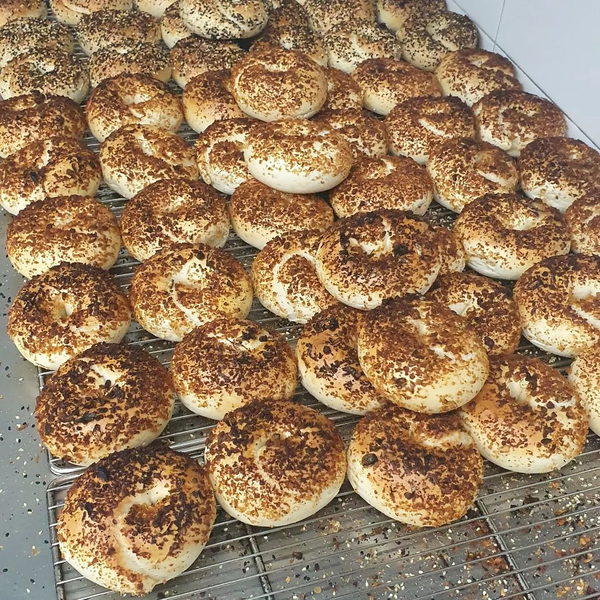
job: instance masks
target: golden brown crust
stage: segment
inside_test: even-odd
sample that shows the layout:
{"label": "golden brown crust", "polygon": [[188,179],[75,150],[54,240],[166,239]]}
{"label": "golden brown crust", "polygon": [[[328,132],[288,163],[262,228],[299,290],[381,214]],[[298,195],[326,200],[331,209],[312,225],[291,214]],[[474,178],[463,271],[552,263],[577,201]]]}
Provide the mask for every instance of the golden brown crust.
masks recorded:
{"label": "golden brown crust", "polygon": [[416,97],[408,100],[394,107],[385,120],[385,125],[388,133],[390,148],[393,154],[407,156],[422,164],[426,163],[431,150],[435,145],[450,138],[475,138],[475,121],[471,110],[457,98]]}
{"label": "golden brown crust", "polygon": [[377,20],[385,25],[393,31],[397,31],[403,24],[408,19],[415,14],[420,14],[426,11],[446,11],[446,0],[376,0],[375,5]]}
{"label": "golden brown crust", "polygon": [[328,81],[327,94],[327,98],[326,102],[322,108],[322,111],[333,110],[361,110],[363,103],[363,95],[361,89],[352,76],[337,69],[328,68],[326,72]]}
{"label": "golden brown crust", "polygon": [[304,8],[308,15],[310,27],[320,36],[324,36],[332,27],[356,20],[374,20],[374,10],[371,0],[306,0],[304,3]]}
{"label": "golden brown crust", "polygon": [[215,499],[205,470],[191,456],[175,452],[160,444],[155,444],[149,447],[115,453],[89,468],[77,479],[69,490],[59,518],[57,533],[62,553],[88,572],[95,580],[114,590],[135,595],[145,595],[156,585],[177,575],[193,562],[207,542],[216,516]]}
{"label": "golden brown crust", "polygon": [[353,434],[348,453],[350,481],[357,492],[389,516],[414,525],[438,527],[462,517],[473,503],[483,480],[483,462],[473,442],[456,415],[422,415],[392,405],[370,412],[359,422]]}
{"label": "golden brown crust", "polygon": [[80,263],[108,269],[116,262],[121,246],[121,241],[118,222],[110,209],[92,197],[76,196],[60,196],[32,203],[19,213],[8,226],[6,238],[6,251],[11,262],[17,271],[29,278],[38,275],[63,262]]}
{"label": "golden brown crust", "polygon": [[521,334],[518,310],[508,288],[497,282],[485,277],[470,273],[451,273],[438,278],[434,286],[426,296],[446,306],[467,320],[468,324],[479,334],[489,354],[493,355],[513,352],[517,349]]}
{"label": "golden brown crust", "polygon": [[287,50],[295,50],[303,53],[310,57],[313,61],[326,68],[328,61],[327,53],[324,45],[319,36],[312,31],[307,25],[283,25],[271,26],[270,23],[251,47],[251,51],[263,51],[278,47]]}
{"label": "golden brown crust", "polygon": [[420,215],[424,214],[433,199],[433,184],[425,169],[408,157],[385,156],[381,158],[363,157],[355,163],[347,179],[334,189],[329,196],[329,200],[338,217],[346,217],[359,212],[367,212],[385,209],[408,210]]}
{"label": "golden brown crust", "polygon": [[571,247],[574,252],[585,254],[593,254],[600,255],[600,189],[595,189],[575,200],[566,211],[565,215],[565,219],[571,234]]}
{"label": "golden brown crust", "polygon": [[465,269],[467,257],[462,244],[453,231],[445,227],[432,224],[431,226],[434,232],[434,237],[438,245],[440,252],[441,268],[440,266],[439,276],[455,272],[460,272]]}
{"label": "golden brown crust", "polygon": [[120,221],[124,245],[132,256],[141,262],[149,258],[162,248],[175,243],[203,244],[220,247],[225,244],[229,231],[229,221],[225,199],[209,186],[198,181],[189,181],[174,179],[162,179],[143,189],[126,204]]}
{"label": "golden brown crust", "polygon": [[169,372],[157,359],[136,346],[100,343],[67,361],[47,381],[36,403],[36,415],[38,431],[43,442],[56,457],[78,464],[89,464],[115,452],[149,443],[161,433],[170,419],[174,403],[174,393]]}
{"label": "golden brown crust", "polygon": [[472,107],[477,121],[478,135],[481,140],[498,146],[513,156],[519,156],[521,150],[537,138],[564,136],[567,128],[565,118],[560,109],[548,100],[525,92],[514,90],[501,90],[492,92],[483,98]]}

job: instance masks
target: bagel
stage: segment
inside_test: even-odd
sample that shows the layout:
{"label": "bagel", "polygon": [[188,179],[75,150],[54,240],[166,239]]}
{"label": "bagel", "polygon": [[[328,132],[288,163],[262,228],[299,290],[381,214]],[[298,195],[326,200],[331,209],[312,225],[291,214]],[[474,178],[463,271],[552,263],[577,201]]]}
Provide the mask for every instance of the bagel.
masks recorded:
{"label": "bagel", "polygon": [[133,0],[49,0],[50,6],[55,17],[60,22],[72,26],[76,26],[84,16],[100,10],[131,11],[133,7]]}
{"label": "bagel", "polygon": [[5,99],[35,92],[50,95],[66,96],[77,103],[81,103],[89,90],[90,80],[85,64],[80,60],[67,52],[50,49],[39,49],[29,53],[19,55],[0,69],[0,95]]}
{"label": "bagel", "polygon": [[518,307],[524,335],[531,343],[545,351],[561,356],[574,357],[581,351],[600,342],[600,310],[598,306],[598,295],[600,291],[600,256],[571,255],[548,257],[529,269],[521,276],[514,289],[514,297]]}
{"label": "bagel", "polygon": [[359,213],[339,220],[323,235],[316,257],[316,270],[320,281],[330,294],[343,303],[358,309],[372,309],[380,305],[385,299],[412,293],[425,293],[435,280],[441,267],[440,252],[431,228],[426,222],[409,213],[395,210],[382,210],[375,212]]}
{"label": "bagel", "polygon": [[338,133],[349,143],[355,160],[364,157],[382,157],[387,154],[388,142],[386,128],[384,124],[366,111],[352,110],[330,110],[322,111],[314,117],[313,121],[322,124],[325,128]]}
{"label": "bagel", "polygon": [[306,0],[303,4],[308,17],[309,25],[319,36],[323,37],[335,26],[354,21],[374,21],[374,12],[373,5],[371,0]]}
{"label": "bagel", "polygon": [[179,7],[180,15],[187,27],[194,33],[202,37],[210,39],[231,39],[250,38],[260,33],[267,23],[268,17],[268,6],[266,0],[179,0]]}
{"label": "bagel", "polygon": [[360,63],[367,59],[382,58],[401,60],[402,48],[395,36],[387,30],[377,27],[372,20],[354,20],[339,24],[331,28],[324,37],[323,42],[327,51],[327,57],[330,66],[348,73],[353,72]]}
{"label": "bagel", "polygon": [[0,158],[4,158],[37,140],[57,136],[69,137],[78,140],[82,138],[86,129],[86,122],[83,112],[72,100],[61,96],[47,96],[36,92],[31,94],[15,97],[8,100],[0,101]]}
{"label": "bagel", "polygon": [[225,200],[211,187],[198,181],[189,181],[181,179],[164,179],[155,182],[142,190],[125,205],[120,222],[124,245],[132,256],[139,261],[147,260],[163,247],[179,243],[204,244],[214,247],[222,247],[227,240],[229,232],[229,221]]}
{"label": "bagel", "polygon": [[308,15],[301,3],[294,0],[277,0],[271,1],[272,9],[269,15],[267,30],[294,27],[305,27],[309,25],[308,19]]}
{"label": "bagel", "polygon": [[130,324],[129,302],[109,273],[97,267],[75,263],[61,263],[27,282],[18,292],[9,311],[7,332],[21,354],[29,361],[41,368],[55,370],[70,358],[99,342],[121,342]]}
{"label": "bagel", "polygon": [[484,458],[508,470],[526,473],[544,473],[560,469],[581,452],[585,443],[588,426],[588,420],[579,398],[562,375],[556,370],[537,359],[516,355],[503,355],[490,358],[490,375],[477,397],[459,412],[462,420]]}
{"label": "bagel", "polygon": [[347,217],[360,212],[367,212],[385,209],[408,210],[422,216],[426,212],[433,199],[433,184],[425,169],[408,157],[385,156],[381,158],[363,158],[356,162],[348,178],[333,190],[329,196],[329,202],[338,217]]}
{"label": "bagel", "polygon": [[464,516],[474,502],[483,480],[483,462],[473,441],[455,415],[422,415],[394,406],[387,406],[370,413],[359,422],[353,433],[348,449],[348,478],[356,493],[371,505],[392,519],[414,526],[441,527]]}
{"label": "bagel", "polygon": [[242,111],[251,117],[264,121],[273,121],[285,118],[309,118],[321,109],[327,98],[327,79],[325,70],[301,52],[273,48],[265,51],[248,53],[232,70],[232,93]]}
{"label": "bagel", "polygon": [[171,76],[168,51],[160,45],[143,42],[136,43],[129,41],[116,45],[107,46],[95,52],[88,62],[91,86],[95,89],[103,80],[125,74],[140,73],[166,83]]}
{"label": "bagel", "polygon": [[218,318],[194,329],[176,346],[171,365],[171,370],[176,391],[183,404],[193,412],[211,419],[220,420],[229,412],[254,400],[261,402],[264,398],[289,399],[294,395],[297,383],[297,368],[294,353],[284,338],[263,328],[253,321],[223,318]]}
{"label": "bagel", "polygon": [[521,176],[521,185],[524,191],[529,197],[538,199],[546,204],[563,212],[577,199],[592,189],[600,187],[600,153],[581,141],[562,137],[551,137],[534,140],[522,150],[518,163]]}
{"label": "bagel", "polygon": [[193,36],[194,34],[188,29],[179,12],[179,0],[177,0],[167,8],[161,19],[160,23],[162,39],[168,48],[173,48],[179,41]]}
{"label": "bagel", "polygon": [[231,195],[241,183],[245,182],[251,177],[243,155],[247,145],[250,134],[257,125],[252,120],[245,118],[232,118],[213,122],[199,137],[195,146],[196,159],[200,175],[206,184],[211,185],[224,194]]}
{"label": "bagel", "polygon": [[518,187],[519,177],[517,168],[513,160],[505,153],[492,145],[465,138],[452,138],[436,145],[430,152],[427,164],[427,170],[434,183],[434,198],[441,205],[459,214],[471,201],[487,194],[515,193]]}
{"label": "bagel", "polygon": [[173,4],[175,0],[134,0],[134,5],[138,10],[149,14],[156,18],[160,18],[164,15],[166,10]]}
{"label": "bagel", "polygon": [[521,335],[518,309],[508,289],[501,284],[490,279],[475,274],[454,272],[438,278],[434,287],[426,294],[429,298],[446,306],[464,318],[479,335],[489,355],[494,355],[513,352],[517,349]]}
{"label": "bagel", "polygon": [[173,178],[177,179],[196,180],[199,174],[192,150],[183,139],[172,133],[153,127],[135,124],[126,125],[115,131],[101,144],[99,155],[102,171],[106,184],[112,189],[125,198],[131,198],[141,190],[157,180]]}
{"label": "bagel", "polygon": [[244,155],[249,173],[263,183],[282,192],[307,194],[321,192],[332,188],[344,180],[350,171],[352,164],[352,149],[343,136],[318,124],[299,119],[292,119],[265,124],[250,130],[244,151]]}
{"label": "bagel", "polygon": [[465,48],[472,49],[477,48],[479,41],[479,35],[477,27],[473,21],[465,15],[447,11],[437,11],[433,10],[414,14],[403,23],[396,33],[402,45],[402,58],[412,65],[424,70],[433,72],[440,63],[449,53]]}
{"label": "bagel", "polygon": [[473,105],[473,111],[476,118],[479,139],[492,144],[508,152],[511,156],[518,157],[521,151],[530,143],[539,138],[565,136],[567,127],[565,118],[560,109],[548,100],[528,93],[516,90],[498,90],[490,93]]}
{"label": "bagel", "polygon": [[8,23],[16,20],[45,19],[47,16],[47,9],[45,0],[4,0],[0,8],[0,27],[4,27]]}
{"label": "bagel", "polygon": [[324,200],[315,195],[303,194],[288,194],[274,190],[254,179],[251,179],[237,187],[230,200],[229,209],[233,229],[242,240],[260,250],[272,239],[287,232],[313,229],[324,232],[333,222],[334,218],[332,209]]}
{"label": "bagel", "polygon": [[520,90],[521,86],[517,78],[514,65],[502,55],[479,49],[464,48],[449,53],[441,60],[435,71],[435,75],[440,83],[443,95],[457,97],[468,106],[472,106],[488,94],[497,90]]}
{"label": "bagel", "polygon": [[185,117],[188,124],[194,131],[201,133],[216,121],[246,117],[238,106],[231,92],[230,72],[225,70],[219,71],[208,71],[194,77],[185,87],[182,98]]}
{"label": "bagel", "polygon": [[313,230],[306,231],[291,231],[280,235],[269,241],[257,255],[252,263],[251,276],[256,297],[265,308],[276,315],[293,322],[305,323],[316,313],[338,303],[321,284],[317,276],[315,264],[321,233]]}
{"label": "bagel", "polygon": [[99,186],[102,176],[98,157],[82,143],[69,137],[53,137],[36,141],[16,152],[0,163],[0,205],[11,214],[17,214],[31,203],[59,196],[94,196]]}
{"label": "bagel", "polygon": [[363,372],[358,360],[357,351],[358,331],[364,320],[364,313],[341,304],[337,304],[314,315],[302,329],[296,348],[296,352],[299,370],[303,385],[309,393],[325,405],[335,410],[352,414],[362,415],[383,405],[385,401],[375,390]]}
{"label": "bagel", "polygon": [[352,76],[337,69],[329,68],[326,70],[327,80],[327,99],[321,110],[324,112],[332,110],[361,110],[363,105],[363,95],[360,88]]}
{"label": "bagel", "polygon": [[178,342],[195,327],[218,317],[246,318],[252,303],[252,288],[250,280],[241,264],[225,251],[200,244],[172,244],[157,252],[136,269],[130,286],[130,299],[135,320],[147,331],[159,338]]}
{"label": "bagel", "polygon": [[87,466],[115,452],[149,444],[161,434],[170,420],[174,405],[174,392],[169,373],[158,360],[139,347],[129,345],[99,343],[67,361],[48,380],[37,399],[35,413],[39,432],[43,443],[54,456],[78,465]]}
{"label": "bagel", "polygon": [[151,77],[137,73],[123,73],[112,78],[103,80],[92,92],[86,104],[86,115],[91,133],[99,142],[103,142],[114,131],[125,125],[145,125],[155,127],[173,133],[179,129],[184,117],[181,101],[165,84]]}
{"label": "bagel", "polygon": [[309,517],[328,504],[337,494],[345,478],[346,464],[343,442],[334,424],[314,409],[289,402],[264,400],[251,403],[228,413],[211,431],[207,437],[205,456],[207,470],[218,501],[227,513],[244,523],[264,527],[285,526]]}
{"label": "bagel", "polygon": [[375,5],[377,20],[391,30],[395,32],[402,27],[405,21],[414,15],[420,14],[426,11],[446,11],[446,0],[376,0]]}
{"label": "bagel", "polygon": [[456,220],[453,231],[462,244],[468,258],[469,267],[479,273],[492,278],[516,280],[530,267],[547,257],[569,253],[570,247],[570,233],[559,212],[537,201],[526,200],[516,195],[502,194],[487,194],[468,204]]}
{"label": "bagel", "polygon": [[404,62],[385,58],[369,59],[362,62],[353,73],[353,77],[360,87],[363,94],[363,101],[364,107],[380,115],[387,115],[397,105],[411,98],[421,96],[440,96],[441,92],[437,81],[433,75]]}
{"label": "bagel", "polygon": [[173,78],[183,90],[192,78],[207,72],[214,71],[230,70],[243,58],[246,53],[242,48],[231,42],[207,40],[193,36],[179,41],[171,49],[169,57]]}
{"label": "bagel", "polygon": [[69,28],[61,24],[44,20],[40,18],[28,18],[14,20],[5,25],[0,27],[0,68],[18,56],[32,52],[48,50],[72,53],[74,49],[74,40]]}
{"label": "bagel", "polygon": [[431,224],[431,227],[434,233],[434,236],[440,250],[440,260],[441,264],[439,274],[439,276],[457,272],[461,272],[466,268],[467,257],[462,244],[453,231],[445,227]]}
{"label": "bagel", "polygon": [[600,190],[594,190],[582,196],[573,202],[565,212],[565,219],[571,234],[571,249],[575,252],[585,254],[600,255]]}
{"label": "bagel", "polygon": [[385,126],[387,130],[390,150],[395,155],[407,156],[422,165],[427,163],[430,152],[435,145],[451,138],[475,138],[475,122],[471,110],[456,98],[416,97],[395,106],[385,119]]}
{"label": "bagel", "polygon": [[112,267],[116,261],[121,247],[121,239],[117,220],[107,207],[93,198],[84,196],[65,196],[50,198],[30,204],[16,216],[7,228],[6,241],[6,252],[14,268],[25,277],[30,278],[43,273],[52,267],[64,262],[87,264],[105,269]]}
{"label": "bagel", "polygon": [[600,435],[600,363],[600,346],[596,345],[580,352],[570,366],[568,376],[568,380],[574,390],[579,397],[583,406],[588,414],[589,422],[589,426],[596,435]]}
{"label": "bagel", "polygon": [[180,575],[197,559],[208,540],[216,515],[215,499],[205,469],[191,456],[175,452],[162,445],[154,444],[147,448],[131,449],[112,454],[87,469],[68,490],[57,524],[57,537],[61,554],[76,570],[91,581],[121,594],[146,595],[157,585]]}

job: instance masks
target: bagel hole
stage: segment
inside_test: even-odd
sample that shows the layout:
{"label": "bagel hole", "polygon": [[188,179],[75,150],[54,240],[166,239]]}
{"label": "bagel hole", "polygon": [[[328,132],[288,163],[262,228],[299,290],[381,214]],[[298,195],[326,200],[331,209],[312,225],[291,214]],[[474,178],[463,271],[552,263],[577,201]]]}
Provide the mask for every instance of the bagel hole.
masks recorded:
{"label": "bagel hole", "polygon": [[138,92],[134,94],[126,94],[121,97],[122,102],[127,106],[139,104],[147,102],[152,99],[149,95]]}
{"label": "bagel hole", "polygon": [[64,301],[58,304],[58,320],[65,320],[69,318],[74,312],[74,306],[67,302]]}

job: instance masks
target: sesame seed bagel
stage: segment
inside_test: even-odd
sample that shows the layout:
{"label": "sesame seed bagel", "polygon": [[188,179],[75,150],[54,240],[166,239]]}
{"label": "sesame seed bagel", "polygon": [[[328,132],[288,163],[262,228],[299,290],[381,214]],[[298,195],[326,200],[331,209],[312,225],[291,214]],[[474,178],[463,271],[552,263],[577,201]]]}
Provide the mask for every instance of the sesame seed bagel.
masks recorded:
{"label": "sesame seed bagel", "polygon": [[86,54],[90,56],[102,48],[129,42],[145,42],[157,45],[161,39],[160,24],[150,15],[143,12],[130,12],[115,10],[101,10],[82,17],[77,27],[77,36],[81,47]]}
{"label": "sesame seed bagel", "polygon": [[325,405],[336,410],[353,414],[362,415],[383,405],[385,401],[375,390],[364,374],[358,360],[357,351],[358,332],[366,314],[339,303],[314,315],[303,328],[296,346],[296,352],[299,370],[303,386],[316,398]]}
{"label": "sesame seed bagel", "polygon": [[434,237],[440,250],[440,260],[441,264],[439,276],[456,272],[461,272],[466,268],[467,257],[464,249],[460,241],[453,231],[445,227],[432,224],[431,227],[434,233]]}
{"label": "sesame seed bagel", "polygon": [[254,179],[251,179],[238,187],[230,199],[229,210],[233,227],[236,233],[242,240],[255,247],[261,249],[273,238],[290,231],[300,231],[312,229],[324,232],[333,222],[334,218],[332,209],[325,200],[311,194],[288,194],[274,190]]}
{"label": "sesame seed bagel", "polygon": [[440,303],[431,300],[408,296],[390,301],[367,314],[358,336],[358,356],[362,369],[377,391],[383,396],[394,403],[409,410],[431,414],[452,411],[473,399],[481,389],[488,375],[488,360],[486,350],[479,334],[471,328],[468,321]]}
{"label": "sesame seed bagel", "polygon": [[76,26],[84,16],[100,10],[131,11],[133,7],[133,0],[50,0],[49,3],[54,15],[59,22],[72,26]]}
{"label": "sesame seed bagel", "polygon": [[134,0],[134,5],[138,10],[149,14],[156,18],[162,17],[167,9],[174,3],[174,0]]}
{"label": "sesame seed bagel", "polygon": [[308,26],[308,14],[301,3],[294,0],[277,0],[271,2],[272,8],[270,13],[267,27],[268,29],[304,26]]}
{"label": "sesame seed bagel", "polygon": [[25,277],[30,278],[45,272],[52,267],[63,262],[69,262],[87,264],[106,269],[110,268],[116,262],[121,246],[121,240],[118,223],[110,209],[93,198],[85,196],[63,196],[32,203],[19,213],[8,226],[6,238],[6,252],[14,268]]}
{"label": "sesame seed bagel", "polygon": [[333,422],[313,409],[289,402],[264,400],[251,403],[228,413],[211,431],[207,437],[205,457],[208,473],[219,504],[233,517],[245,523],[263,527],[285,526],[309,517],[328,504],[337,494],[345,478],[346,464],[343,442]]}
{"label": "sesame seed bagel", "polygon": [[316,313],[337,303],[336,299],[331,296],[319,281],[316,271],[316,256],[322,232],[311,230],[307,231],[291,231],[271,239],[257,255],[252,263],[251,276],[256,297],[265,308],[276,315],[294,322],[305,323]]}
{"label": "sesame seed bagel", "polygon": [[465,48],[477,48],[479,41],[479,35],[477,27],[470,18],[465,15],[447,11],[425,11],[419,14],[414,14],[401,25],[396,34],[402,45],[402,57],[409,63],[421,69],[433,72],[440,63],[449,53]]}
{"label": "sesame seed bagel", "polygon": [[600,346],[596,345],[582,351],[574,360],[569,369],[568,380],[571,385],[579,396],[582,404],[588,414],[589,422],[589,427],[598,435],[600,435]]}
{"label": "sesame seed bagel", "polygon": [[180,15],[187,27],[194,33],[202,37],[210,39],[240,39],[253,37],[262,31],[267,24],[268,16],[268,6],[266,1],[262,0],[179,0],[179,7]]}
{"label": "sesame seed bagel", "polygon": [[77,195],[82,196],[93,196],[98,189],[102,176],[99,161],[96,155],[82,143],[74,139],[66,137],[51,137],[44,140],[38,140],[16,152],[0,163],[0,203],[4,209],[13,214],[17,214],[31,203],[59,196]]}
{"label": "sesame seed bagel", "polygon": [[178,41],[170,52],[170,61],[173,78],[181,88],[185,88],[192,78],[209,71],[220,71],[225,70],[229,71],[243,58],[246,53],[242,48],[232,42],[208,40],[194,36]]}
{"label": "sesame seed bagel", "polygon": [[108,186],[125,198],[131,198],[145,187],[160,179],[177,179],[196,180],[199,174],[193,151],[183,139],[174,134],[155,127],[134,124],[124,126],[114,132],[101,144],[99,156],[104,178]]}
{"label": "sesame seed bagel", "polygon": [[229,221],[225,199],[209,186],[201,182],[178,179],[163,179],[153,183],[136,194],[125,206],[120,221],[124,245],[132,256],[139,261],[147,260],[163,247],[177,243],[205,244],[212,247],[222,247],[227,240],[229,232]]}
{"label": "sesame seed bagel", "polygon": [[109,273],[97,267],[75,263],[61,263],[29,281],[20,289],[11,306],[8,317],[7,333],[23,356],[35,365],[52,370],[56,369],[71,357],[102,341],[118,343],[122,340],[130,324],[130,313],[128,300],[118,287]]}
{"label": "sesame seed bagel", "polygon": [[184,117],[181,101],[165,84],[151,77],[137,73],[123,73],[115,77],[103,80],[92,92],[86,104],[86,115],[91,132],[98,141],[102,142],[114,131],[125,125],[147,125],[174,133],[179,129]]}
{"label": "sesame seed bagel", "polygon": [[185,117],[188,124],[194,131],[201,133],[216,121],[227,119],[244,118],[245,114],[240,110],[231,92],[231,76],[230,71],[222,70],[220,71],[207,71],[191,79],[184,89],[182,98]]}
{"label": "sesame seed bagel", "polygon": [[385,209],[408,210],[420,215],[425,213],[433,199],[433,184],[425,169],[408,157],[386,156],[381,158],[362,158],[355,163],[348,178],[333,190],[329,196],[329,202],[338,217],[347,217],[360,212],[367,212]]}
{"label": "sesame seed bagel", "polygon": [[362,309],[372,309],[380,305],[385,299],[412,293],[425,293],[433,283],[438,274],[441,262],[440,253],[431,228],[426,222],[409,213],[395,210],[381,210],[376,212],[359,213],[339,220],[323,235],[316,258],[316,270],[321,283],[336,299],[352,307]]}
{"label": "sesame seed bagel", "polygon": [[171,69],[168,52],[162,45],[143,42],[138,43],[129,41],[116,45],[107,46],[95,52],[88,62],[91,86],[97,87],[103,80],[126,73],[140,73],[166,83],[171,78]]}
{"label": "sesame seed bagel", "polygon": [[578,198],[584,195],[591,189],[600,187],[600,153],[579,140],[561,137],[552,137],[536,139],[523,149],[519,158],[519,167],[523,191],[530,197],[539,199],[545,203],[563,212]]}
{"label": "sesame seed bagel", "polygon": [[160,250],[136,269],[130,288],[130,298],[135,320],[145,329],[157,337],[171,341],[179,341],[195,327],[218,317],[246,318],[252,303],[252,288],[250,280],[242,265],[227,252],[201,244],[173,244]]}
{"label": "sesame seed bagel", "polygon": [[173,451],[160,443],[146,448],[131,449],[113,454],[87,469],[69,489],[58,520],[57,533],[61,555],[82,575],[95,583],[119,593],[143,597],[157,585],[180,575],[197,559],[208,540],[216,515],[215,499],[205,469],[191,456]]}
{"label": "sesame seed bagel", "polygon": [[475,200],[466,206],[455,222],[453,230],[467,253],[469,267],[483,275],[494,278],[516,280],[530,267],[549,256],[567,254],[570,249],[570,235],[567,227],[559,212],[538,201],[532,201],[513,194],[488,194]]}
{"label": "sesame seed bagel", "polygon": [[526,146],[538,138],[564,136],[567,128],[564,115],[558,107],[548,100],[528,93],[516,90],[498,90],[490,93],[472,106],[476,119],[479,138],[503,149],[512,156],[517,157]]}
{"label": "sesame seed bagel", "polygon": [[70,53],[74,51],[74,39],[68,27],[58,23],[39,18],[13,20],[0,28],[0,68],[5,66],[8,62],[20,55],[42,50],[55,50]]}
{"label": "sesame seed bagel", "polygon": [[363,95],[360,88],[352,76],[337,69],[329,68],[326,70],[327,78],[327,99],[322,108],[323,112],[331,110],[361,110],[363,105]]}
{"label": "sesame seed bagel", "polygon": [[297,367],[293,350],[282,337],[263,328],[253,321],[236,319],[218,318],[194,329],[176,346],[171,366],[175,389],[183,404],[193,412],[211,419],[220,420],[229,412],[254,400],[261,401],[265,398],[290,399],[294,394],[297,384]]}
{"label": "sesame seed bagel", "polygon": [[43,443],[54,456],[78,465],[87,466],[115,452],[149,444],[161,434],[170,420],[174,405],[174,393],[169,372],[158,360],[139,347],[122,344],[99,343],[69,360],[54,373],[44,387],[36,402],[36,415],[38,430]]}
{"label": "sesame seed bagel", "polygon": [[570,255],[548,257],[527,270],[515,285],[514,296],[518,306],[524,336],[532,343],[543,350],[560,356],[573,357],[583,350],[600,342],[600,256]]}
{"label": "sesame seed bagel", "polygon": [[499,283],[485,277],[470,273],[460,273],[456,272],[437,278],[434,288],[428,292],[427,297],[446,306],[465,319],[472,328],[479,334],[489,355],[494,355],[513,352],[517,349],[521,334],[518,310],[508,288]]}
{"label": "sesame seed bagel", "polygon": [[334,110],[322,111],[314,117],[312,121],[322,124],[325,128],[338,133],[349,143],[355,160],[366,156],[371,157],[382,157],[387,154],[388,142],[386,129],[384,124],[367,111],[347,110]]}
{"label": "sesame seed bagel", "polygon": [[348,449],[348,478],[355,491],[372,506],[391,518],[410,525],[440,527],[465,515],[475,500],[483,479],[483,462],[473,441],[455,415],[427,415],[415,413],[393,405],[389,405],[370,413],[359,422],[352,436]]}
{"label": "sesame seed bagel", "polygon": [[224,194],[231,195],[240,184],[251,178],[243,153],[247,146],[250,134],[256,126],[256,122],[247,118],[233,118],[216,121],[209,126],[199,137],[195,146],[196,159],[200,175],[205,182]]}
{"label": "sesame seed bagel", "polygon": [[488,94],[497,90],[520,90],[521,86],[517,78],[514,65],[504,56],[491,52],[479,49],[464,48],[447,54],[441,61],[435,70],[435,74],[440,83],[444,96],[452,96],[457,97],[470,107]]}
{"label": "sesame seed bagel", "polygon": [[264,51],[248,53],[232,70],[232,92],[240,108],[251,117],[265,121],[273,121],[284,118],[309,118],[319,111],[325,102],[327,94],[327,78],[324,69],[307,56],[299,52],[277,48],[273,48]]}
{"label": "sesame seed bagel", "polygon": [[374,21],[374,12],[372,0],[306,0],[303,4],[308,17],[310,28],[323,38],[335,26],[354,21]]}
{"label": "sesame seed bagel", "polygon": [[368,59],[362,62],[353,73],[353,77],[363,92],[363,101],[364,107],[380,115],[387,115],[397,105],[411,98],[421,96],[441,96],[439,84],[433,75],[416,68],[404,62],[386,58]]}
{"label": "sesame seed bagel", "polygon": [[446,11],[446,0],[376,0],[375,5],[377,20],[388,28],[394,32],[401,28],[405,21],[414,15],[422,14],[427,11]]}
{"label": "sesame seed bagel", "polygon": [[41,18],[44,19],[47,17],[47,8],[44,0],[3,0],[0,10],[0,28],[10,22],[17,20],[25,20]]}
{"label": "sesame seed bagel", "polygon": [[299,119],[292,119],[265,124],[255,128],[249,133],[247,145],[244,150],[244,155],[250,174],[263,183],[282,192],[309,194],[329,190],[344,180],[350,171],[352,164],[352,149],[342,135],[319,124]]}
{"label": "sesame seed bagel", "polygon": [[62,96],[49,96],[35,92],[12,98],[8,100],[0,101],[0,157],[4,158],[37,140],[57,136],[69,137],[78,140],[83,137],[86,127],[86,121],[83,113],[79,106],[71,100]]}
{"label": "sesame seed bagel", "polygon": [[519,182],[518,170],[513,160],[504,152],[489,144],[466,138],[452,138],[434,146],[430,151],[427,166],[427,170],[434,183],[434,198],[441,205],[459,214],[471,201],[487,194],[515,193]]}
{"label": "sesame seed bagel", "polygon": [[569,207],[565,213],[565,219],[571,234],[571,249],[575,252],[585,254],[592,254],[600,255],[600,189],[593,190],[574,201]]}
{"label": "sesame seed bagel", "polygon": [[507,354],[491,358],[489,378],[475,399],[461,409],[460,416],[484,458],[508,470],[526,473],[543,473],[560,469],[580,453],[585,443],[588,426],[588,418],[578,396],[560,373],[540,360],[523,356]]}
{"label": "sesame seed bagel", "polygon": [[89,90],[90,80],[85,64],[79,59],[67,52],[53,49],[39,49],[29,53],[19,55],[0,69],[0,95],[5,99],[34,92],[51,95],[65,96],[77,103],[81,103]]}
{"label": "sesame seed bagel", "polygon": [[417,97],[408,100],[394,107],[385,119],[385,126],[387,130],[391,152],[396,155],[407,156],[422,165],[427,163],[430,151],[437,144],[451,138],[475,138],[475,121],[471,110],[456,98]]}
{"label": "sesame seed bagel", "polygon": [[384,58],[400,60],[402,52],[402,48],[394,35],[388,31],[377,27],[372,20],[356,20],[336,25],[329,30],[323,40],[325,45],[330,66],[348,73],[353,72],[360,63],[367,59],[376,58]]}
{"label": "sesame seed bagel", "polygon": [[160,23],[162,39],[168,48],[173,48],[178,41],[191,37],[194,35],[187,27],[180,15],[179,10],[179,1],[177,0],[168,7],[161,19]]}

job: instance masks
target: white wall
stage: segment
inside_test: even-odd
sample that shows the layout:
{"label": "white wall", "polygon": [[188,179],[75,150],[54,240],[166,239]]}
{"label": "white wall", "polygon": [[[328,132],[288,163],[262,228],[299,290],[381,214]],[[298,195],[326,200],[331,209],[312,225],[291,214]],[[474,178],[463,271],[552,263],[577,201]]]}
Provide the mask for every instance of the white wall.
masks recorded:
{"label": "white wall", "polygon": [[504,54],[516,64],[525,90],[547,96],[565,112],[569,121],[569,134],[600,147],[600,34],[597,29],[600,24],[600,0],[447,0],[450,9],[468,14],[478,25],[482,34],[482,47]]}

